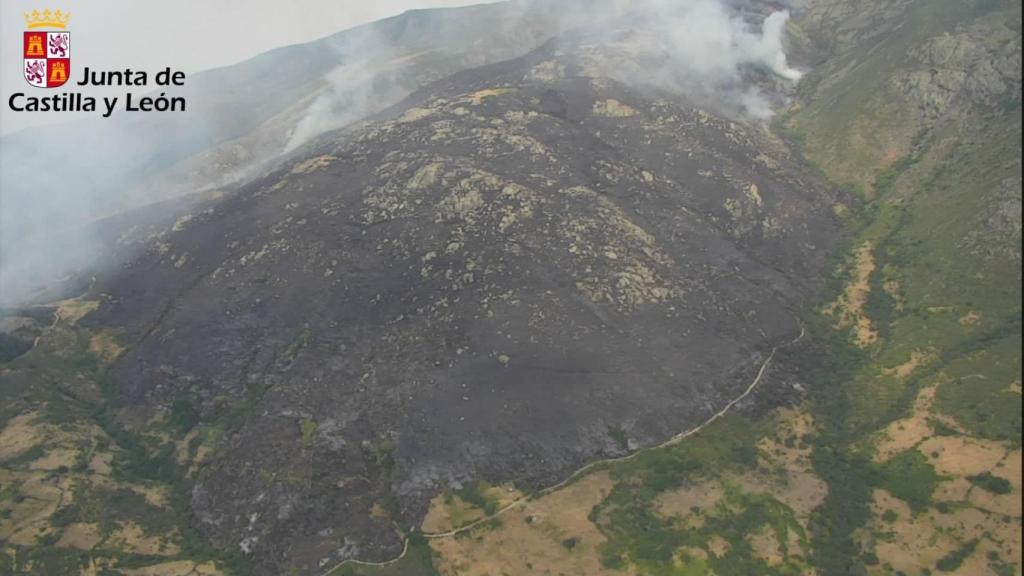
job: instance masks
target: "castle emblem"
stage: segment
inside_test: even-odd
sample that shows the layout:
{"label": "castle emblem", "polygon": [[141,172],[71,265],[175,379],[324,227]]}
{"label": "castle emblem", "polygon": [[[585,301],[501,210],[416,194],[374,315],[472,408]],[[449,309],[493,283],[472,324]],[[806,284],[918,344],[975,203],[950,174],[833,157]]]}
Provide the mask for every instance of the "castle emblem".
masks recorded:
{"label": "castle emblem", "polygon": [[24,75],[29,84],[38,87],[52,88],[61,86],[67,82],[71,72],[70,49],[70,32],[66,30],[70,15],[59,10],[52,12],[48,9],[41,12],[35,9],[30,13],[23,13],[28,30],[23,33],[23,53]]}

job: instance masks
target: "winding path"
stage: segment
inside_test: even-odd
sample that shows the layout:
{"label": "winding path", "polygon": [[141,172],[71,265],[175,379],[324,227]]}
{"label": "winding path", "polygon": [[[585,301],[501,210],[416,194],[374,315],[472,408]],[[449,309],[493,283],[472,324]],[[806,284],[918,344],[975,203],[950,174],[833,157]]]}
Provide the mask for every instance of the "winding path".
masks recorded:
{"label": "winding path", "polygon": [[[645,453],[678,444],[687,438],[698,433],[705,428],[728,413],[733,407],[751,394],[762,380],[768,367],[779,349],[793,345],[802,340],[806,332],[802,324],[797,320],[801,333],[793,340],[783,345],[774,347],[759,369],[755,377],[742,393],[698,426],[679,433],[659,444],[643,448],[627,455],[594,461],[580,468],[559,483],[517,499],[491,514],[459,527],[445,532],[423,533],[425,539],[437,539],[451,537],[470,530],[503,514],[507,511],[525,502],[539,498],[564,487],[594,469],[606,465],[630,461]],[[385,567],[398,562],[404,558],[409,548],[409,538],[405,537],[402,552],[395,558],[380,562],[372,562],[348,559],[335,565],[320,576],[328,576],[346,565],[374,567]]]}

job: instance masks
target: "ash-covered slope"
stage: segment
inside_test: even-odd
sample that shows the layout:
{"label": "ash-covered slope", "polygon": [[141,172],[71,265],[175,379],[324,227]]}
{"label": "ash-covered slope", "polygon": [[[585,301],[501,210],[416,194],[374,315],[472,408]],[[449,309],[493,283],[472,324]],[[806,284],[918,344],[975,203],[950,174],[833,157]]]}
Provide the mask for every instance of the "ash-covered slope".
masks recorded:
{"label": "ash-covered slope", "polygon": [[0,201],[5,208],[0,215],[0,300],[7,305],[31,300],[30,293],[73,272],[85,276],[103,263],[110,246],[85,223],[168,198],[231,185],[251,177],[276,157],[324,130],[339,128],[395,103],[422,86],[457,71],[523,55],[541,45],[557,31],[558,20],[545,17],[544,6],[530,2],[503,2],[489,5],[413,11],[304,44],[275,49],[238,64],[190,75],[184,87],[165,90],[169,96],[184,96],[188,104],[185,113],[123,114],[25,130],[0,138]]}
{"label": "ash-covered slope", "polygon": [[191,496],[196,526],[217,545],[250,553],[261,573],[316,572],[317,566],[350,557],[373,560],[393,557],[403,546],[394,526],[417,528],[429,499],[445,486],[482,478],[530,489],[555,483],[589,460],[652,444],[700,423],[742,392],[770,351],[801,333],[794,314],[818,285],[839,229],[832,195],[759,125],[724,119],[687,103],[681,95],[627,87],[606,74],[628,63],[643,70],[646,40],[627,33],[610,42],[585,35],[550,44],[524,58],[457,74],[429,87],[358,130],[332,133],[303,148],[283,167],[195,210],[150,240],[146,251],[116,274],[100,278],[91,291],[105,302],[83,322],[95,329],[115,328],[128,349],[111,370],[129,421],[138,423],[173,406],[189,406],[204,427],[220,430]]}

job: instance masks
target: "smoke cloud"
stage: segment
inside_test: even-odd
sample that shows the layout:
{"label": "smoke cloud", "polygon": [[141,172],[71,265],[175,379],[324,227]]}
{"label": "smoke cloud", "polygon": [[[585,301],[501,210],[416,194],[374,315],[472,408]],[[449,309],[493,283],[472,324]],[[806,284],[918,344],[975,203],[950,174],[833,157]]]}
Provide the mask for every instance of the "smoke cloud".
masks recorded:
{"label": "smoke cloud", "polygon": [[287,153],[319,134],[344,127],[399,101],[410,93],[416,86],[405,66],[408,62],[374,29],[369,29],[346,42],[343,46],[331,47],[342,64],[334,68],[324,76],[323,80],[326,85],[305,112],[290,133],[282,152]]}
{"label": "smoke cloud", "polygon": [[92,221],[152,202],[223,186],[258,175],[270,164],[320,134],[358,122],[396,102],[424,84],[461,70],[524,55],[552,38],[565,45],[573,44],[585,70],[637,87],[666,92],[739,119],[767,120],[802,75],[788,64],[783,41],[789,13],[752,0],[521,0],[476,7],[415,13],[306,44],[275,50],[236,66],[189,76],[186,88],[190,112],[175,118],[145,115],[29,129],[0,139],[0,304],[29,300],[39,287],[73,274],[91,274],[102,264],[111,264],[111,247],[98,237]]}
{"label": "smoke cloud", "polygon": [[618,0],[563,16],[563,35],[578,35],[591,56],[588,64],[602,74],[632,86],[646,86],[680,94],[716,111],[739,118],[762,120],[772,117],[773,109],[784,102],[784,95],[803,77],[801,72],[789,66],[783,44],[785,26],[790,16],[787,10],[776,10],[766,16],[756,9],[757,3],[727,3],[721,0]]}
{"label": "smoke cloud", "polygon": [[[789,84],[801,79],[801,72],[789,66],[783,47],[783,33],[790,12],[779,9],[757,23],[757,14],[729,8],[721,0],[561,0],[523,0],[517,3],[513,28],[539,30],[551,36],[580,35],[593,41],[597,50],[631,53],[635,58],[631,64],[647,61],[651,64],[631,69],[613,57],[591,63],[606,75],[632,85],[648,85],[665,90],[681,92],[721,112],[761,120],[772,117],[775,101],[742,77],[746,68],[763,68]],[[288,138],[282,152],[291,152],[316,135],[341,128],[402,99],[415,87],[402,79],[409,74],[401,54],[384,39],[368,31],[337,50],[347,62],[324,76],[328,86],[309,107]],[[646,37],[636,37],[636,29],[648,30]],[[627,32],[633,32],[633,39],[622,37]]]}
{"label": "smoke cloud", "polygon": [[744,81],[744,70],[761,68],[769,70],[782,80],[794,83],[802,77],[801,72],[789,66],[783,47],[783,31],[789,16],[788,11],[776,11],[765,18],[759,29],[736,14],[730,14],[721,3],[710,0],[700,0],[683,3],[681,8],[673,9],[666,7],[666,0],[660,0],[660,15],[668,24],[667,34],[671,47],[671,57],[675,71],[671,78],[685,89],[695,90],[699,94],[711,95],[716,101],[736,104],[738,109],[755,119],[768,119],[772,114],[772,103],[763,93],[760,87]]}

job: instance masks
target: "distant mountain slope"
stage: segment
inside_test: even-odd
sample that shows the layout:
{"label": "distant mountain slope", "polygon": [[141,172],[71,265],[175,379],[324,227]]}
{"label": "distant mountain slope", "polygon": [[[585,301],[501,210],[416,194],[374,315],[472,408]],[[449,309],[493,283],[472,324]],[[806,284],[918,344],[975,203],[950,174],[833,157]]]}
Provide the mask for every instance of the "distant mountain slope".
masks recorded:
{"label": "distant mountain slope", "polygon": [[[3,206],[0,260],[4,272],[0,279],[9,299],[28,289],[95,264],[101,253],[82,223],[155,201],[230,184],[252,176],[265,163],[314,134],[348,124],[391,105],[419,87],[458,70],[515,57],[535,48],[557,31],[557,19],[542,17],[527,4],[507,2],[462,8],[415,11],[339,33],[313,42],[276,49],[239,64],[192,75],[178,92],[187,98],[188,112],[171,114],[130,114],[25,130],[0,139],[0,202]],[[54,231],[66,231],[70,241],[54,240]]]}
{"label": "distant mountain slope", "polygon": [[[984,535],[974,526],[1019,523],[1020,507],[988,503],[985,487],[959,494],[952,485],[971,485],[965,477],[998,476],[1018,501],[1020,490],[1021,393],[1021,3],[1016,1],[842,2],[813,1],[801,22],[804,38],[829,58],[802,83],[798,103],[781,123],[801,140],[806,156],[833,179],[859,191],[869,203],[852,223],[857,233],[838,274],[845,285],[829,309],[832,322],[859,351],[847,384],[823,405],[831,421],[833,447],[849,467],[830,476],[830,497],[821,510],[832,524],[819,534],[818,551],[825,574],[862,573],[866,559],[902,572],[963,568],[972,573],[1021,573],[1020,529],[992,528]],[[866,460],[902,468],[900,474],[917,486],[905,492],[889,486],[890,493],[910,501],[917,516],[912,527],[901,521],[887,528],[885,494],[871,489],[878,482]],[[962,528],[948,532],[952,507]],[[952,446],[971,446],[972,456]]]}

